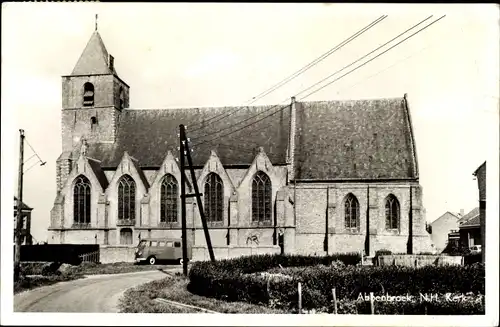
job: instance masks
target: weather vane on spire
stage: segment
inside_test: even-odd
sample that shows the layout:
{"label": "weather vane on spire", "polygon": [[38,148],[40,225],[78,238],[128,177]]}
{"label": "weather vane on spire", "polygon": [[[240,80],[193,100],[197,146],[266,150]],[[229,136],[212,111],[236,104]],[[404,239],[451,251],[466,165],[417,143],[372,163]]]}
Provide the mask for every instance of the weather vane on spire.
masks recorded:
{"label": "weather vane on spire", "polygon": [[98,14],[96,14],[95,17],[95,29],[97,32],[98,26]]}

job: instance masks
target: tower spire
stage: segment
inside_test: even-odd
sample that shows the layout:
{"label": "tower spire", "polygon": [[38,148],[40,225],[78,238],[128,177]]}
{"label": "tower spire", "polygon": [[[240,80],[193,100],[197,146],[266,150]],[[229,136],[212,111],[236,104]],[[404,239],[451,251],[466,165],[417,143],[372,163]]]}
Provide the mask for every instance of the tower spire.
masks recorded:
{"label": "tower spire", "polygon": [[98,29],[98,14],[96,14],[95,17],[95,31],[99,30]]}

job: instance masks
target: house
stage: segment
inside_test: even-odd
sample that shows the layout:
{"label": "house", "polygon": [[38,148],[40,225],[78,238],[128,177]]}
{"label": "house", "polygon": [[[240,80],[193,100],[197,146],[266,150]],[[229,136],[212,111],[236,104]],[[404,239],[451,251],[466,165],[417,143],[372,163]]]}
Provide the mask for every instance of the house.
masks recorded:
{"label": "house", "polygon": [[476,207],[459,220],[459,226],[460,242],[463,247],[469,248],[474,245],[481,245],[480,219],[479,211],[480,213],[479,207]]}
{"label": "house", "polygon": [[[24,202],[21,202],[21,216],[23,221],[21,233],[21,244],[32,245],[31,224],[31,213],[33,209],[25,204]],[[17,225],[18,203],[18,198],[14,196],[14,237],[16,230]]]}
{"label": "house", "polygon": [[[102,251],[128,251],[139,237],[180,237],[180,170],[178,162],[179,124],[185,124],[193,147],[192,159],[197,180],[186,177],[190,185],[197,184],[203,196],[203,204],[216,257],[227,257],[256,253],[279,253],[278,235],[282,235],[284,253],[320,254],[357,251],[373,254],[380,248],[405,253],[409,243],[414,253],[431,250],[431,241],[425,226],[415,142],[407,97],[364,100],[297,101],[293,97],[289,105],[168,109],[129,109],[130,87],[117,73],[114,57],[109,54],[97,29],[92,35],[71,74],[62,78],[62,151],[57,161],[57,188],[49,229],[51,243],[99,243]],[[205,236],[194,198],[187,198],[187,242],[192,245],[194,258],[207,258]]]}
{"label": "house", "polygon": [[486,212],[486,161],[481,165],[479,166],[473,174],[477,179],[478,183],[479,199],[479,218],[481,239],[482,257],[482,262],[485,262],[485,234]]}
{"label": "house", "polygon": [[444,250],[448,242],[448,234],[453,230],[458,230],[460,215],[458,214],[447,211],[437,219],[430,223],[431,228],[430,229],[431,235],[431,239],[434,245],[436,251],[441,252]]}

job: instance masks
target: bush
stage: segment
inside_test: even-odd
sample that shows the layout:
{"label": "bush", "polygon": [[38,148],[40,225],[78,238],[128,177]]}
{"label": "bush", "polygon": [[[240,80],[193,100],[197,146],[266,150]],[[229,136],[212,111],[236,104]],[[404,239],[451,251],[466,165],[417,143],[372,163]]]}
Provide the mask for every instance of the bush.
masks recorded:
{"label": "bush", "polygon": [[[443,294],[447,292],[485,294],[484,265],[478,264],[467,266],[426,266],[417,268],[394,266],[372,267],[331,265],[332,261],[323,257],[277,256],[266,256],[246,257],[215,262],[195,262],[189,273],[190,283],[187,288],[192,292],[204,296],[233,301],[242,301],[258,304],[267,304],[288,309],[297,308],[297,283],[301,282],[303,286],[303,308],[308,309],[320,307],[332,299],[331,288],[336,288],[337,298],[351,301],[357,299],[359,294],[372,292],[376,295],[391,294]],[[290,267],[279,271],[292,277],[290,278],[276,278],[269,274],[257,274],[280,264],[284,267]],[[353,310],[353,305],[348,303],[349,310]],[[277,271],[276,267],[270,271]]]}
{"label": "bush", "polygon": [[[414,296],[411,301],[404,302],[386,301],[374,302],[374,314],[381,314],[432,315],[484,315],[485,311],[484,300],[484,295],[464,294],[457,294],[438,294],[438,300],[426,301],[421,299],[417,296]],[[362,300],[349,300],[343,299],[337,302],[337,313],[342,314],[371,314],[370,302]],[[326,311],[330,313],[334,312],[334,305],[331,301]]]}

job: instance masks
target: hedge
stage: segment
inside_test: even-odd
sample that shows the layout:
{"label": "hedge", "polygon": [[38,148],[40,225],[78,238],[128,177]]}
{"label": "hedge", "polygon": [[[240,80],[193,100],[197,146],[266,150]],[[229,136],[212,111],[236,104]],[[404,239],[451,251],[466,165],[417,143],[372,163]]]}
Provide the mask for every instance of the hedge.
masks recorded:
{"label": "hedge", "polygon": [[[476,264],[469,266],[428,266],[416,268],[394,266],[368,267],[338,264],[332,265],[329,258],[322,257],[276,256],[264,256],[246,257],[215,262],[195,262],[189,273],[190,283],[187,288],[192,292],[204,296],[233,301],[242,301],[258,304],[269,304],[288,309],[297,308],[297,283],[301,282],[303,286],[302,303],[304,308],[321,308],[332,299],[331,291],[335,286],[338,299],[349,301],[356,300],[359,294],[372,292],[376,295],[424,294],[464,293],[485,294],[484,265]],[[257,273],[266,271],[283,273],[270,278],[268,274]],[[289,269],[276,269],[280,265]],[[330,261],[330,265],[321,265]]]}

